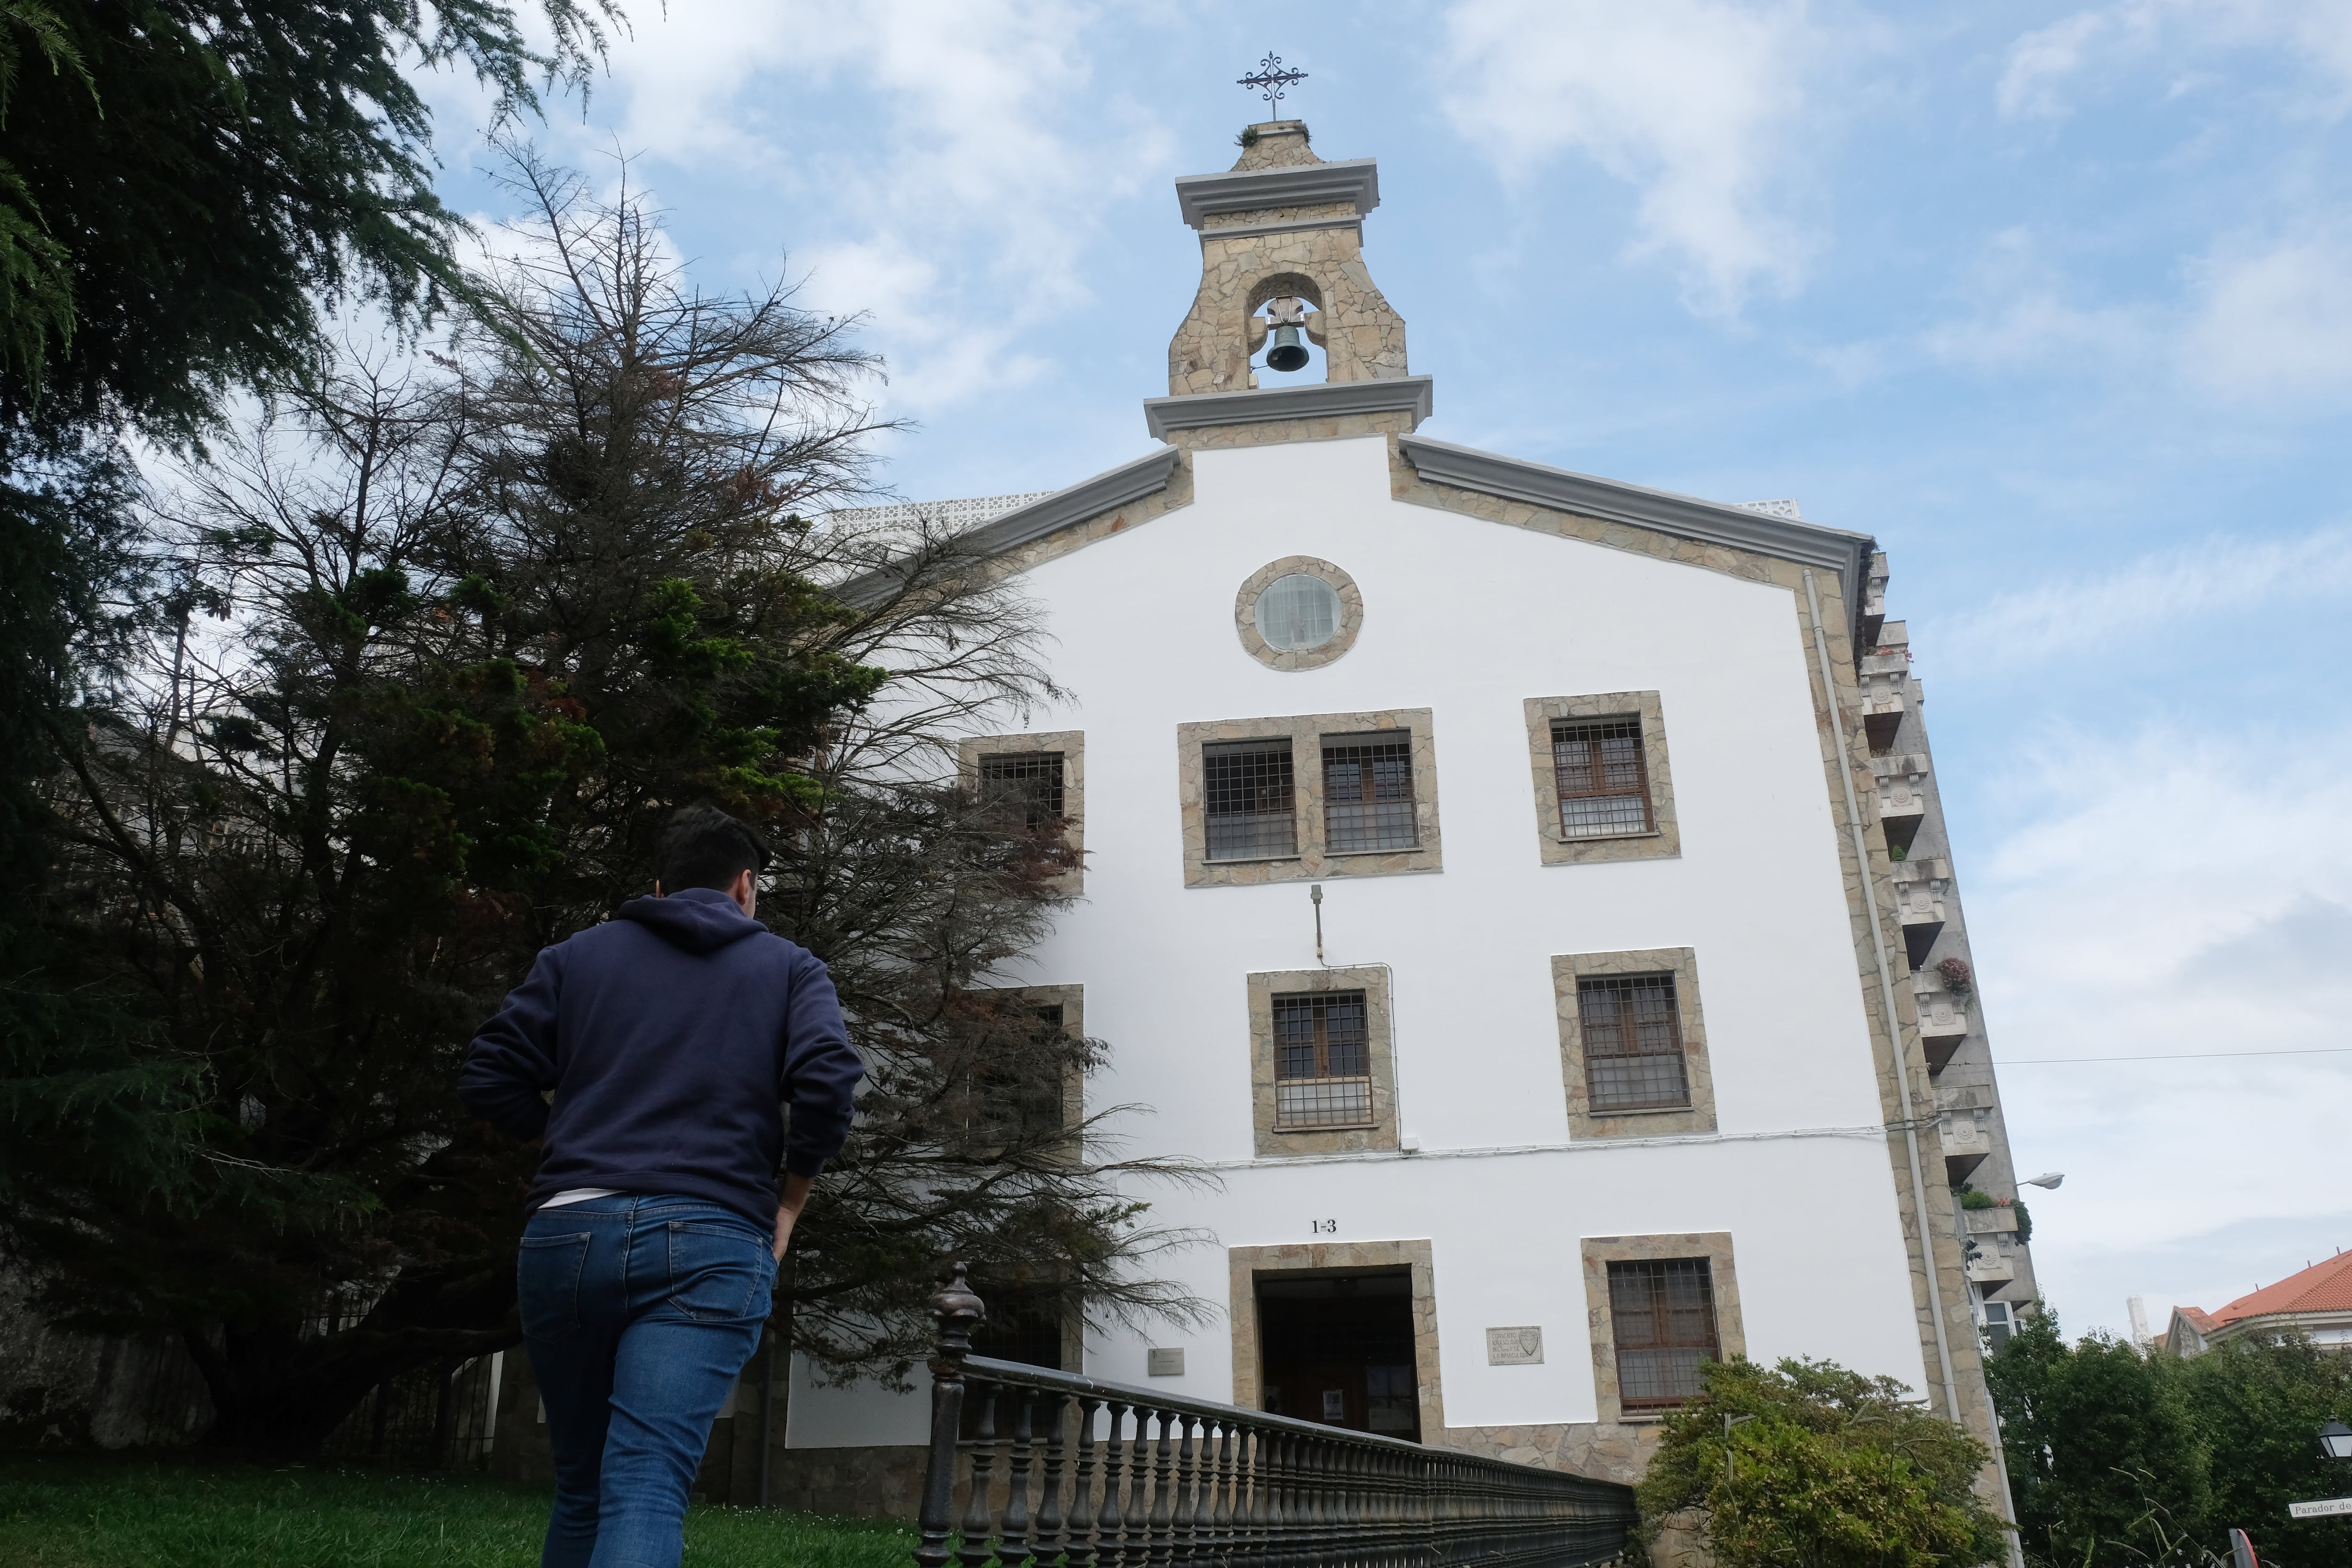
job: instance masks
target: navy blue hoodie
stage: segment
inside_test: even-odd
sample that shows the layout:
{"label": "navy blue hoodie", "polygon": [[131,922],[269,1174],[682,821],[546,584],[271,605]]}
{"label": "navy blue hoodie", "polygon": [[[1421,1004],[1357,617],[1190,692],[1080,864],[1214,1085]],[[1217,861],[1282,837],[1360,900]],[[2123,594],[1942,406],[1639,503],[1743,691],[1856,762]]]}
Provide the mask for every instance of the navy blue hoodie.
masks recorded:
{"label": "navy blue hoodie", "polygon": [[777,1215],[777,1169],[814,1176],[845,1142],[864,1064],[848,1044],[835,987],[822,962],[745,915],[725,891],[693,889],[625,903],[615,918],[541,951],[527,978],[474,1037],[457,1088],[467,1109],[517,1138],[544,1137],[543,1152],[532,1194],[533,1205],[564,1190],[586,1187],[699,1196],[729,1206],[766,1228]]}

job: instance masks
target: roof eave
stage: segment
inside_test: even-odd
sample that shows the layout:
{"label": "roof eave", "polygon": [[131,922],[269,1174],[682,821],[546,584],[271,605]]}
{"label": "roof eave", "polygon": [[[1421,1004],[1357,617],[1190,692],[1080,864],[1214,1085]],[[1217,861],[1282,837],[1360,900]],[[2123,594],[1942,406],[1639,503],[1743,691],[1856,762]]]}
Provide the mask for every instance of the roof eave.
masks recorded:
{"label": "roof eave", "polygon": [[1412,434],[1397,438],[1403,456],[1425,479],[1611,521],[1620,521],[1698,542],[1752,551],[1837,574],[1853,635],[1859,617],[1870,556],[1877,547],[1871,536],[1503,456]]}

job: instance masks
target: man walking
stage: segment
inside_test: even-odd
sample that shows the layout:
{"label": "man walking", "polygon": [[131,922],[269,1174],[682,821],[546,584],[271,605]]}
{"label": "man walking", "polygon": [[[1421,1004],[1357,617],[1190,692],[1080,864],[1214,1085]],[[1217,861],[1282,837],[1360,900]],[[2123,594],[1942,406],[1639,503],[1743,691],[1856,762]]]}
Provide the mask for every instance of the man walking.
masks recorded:
{"label": "man walking", "polygon": [[766,851],[741,824],[712,807],[696,805],[673,816],[657,847],[654,896],[627,901],[614,918],[541,952],[527,978],[477,1035],[459,1079],[466,1107],[513,1136],[544,1142],[517,1276],[525,1345],[544,1401],[558,1485],[542,1568],[671,1568],[680,1561],[685,1506],[718,1412],[760,1340],[779,1264],[818,1171],[844,1142],[863,1065],[848,1044],[835,989],[824,963],[753,919]]}

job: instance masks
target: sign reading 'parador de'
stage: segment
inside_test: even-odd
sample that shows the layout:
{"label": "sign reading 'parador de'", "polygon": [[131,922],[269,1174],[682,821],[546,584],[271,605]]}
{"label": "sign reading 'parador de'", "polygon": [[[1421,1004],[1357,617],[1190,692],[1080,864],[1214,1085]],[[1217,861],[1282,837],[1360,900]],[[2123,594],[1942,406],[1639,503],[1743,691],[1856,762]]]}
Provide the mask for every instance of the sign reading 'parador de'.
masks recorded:
{"label": "sign reading 'parador de'", "polygon": [[2291,1503],[2288,1510],[2291,1519],[2304,1519],[2352,1514],[2352,1498],[2336,1499]]}

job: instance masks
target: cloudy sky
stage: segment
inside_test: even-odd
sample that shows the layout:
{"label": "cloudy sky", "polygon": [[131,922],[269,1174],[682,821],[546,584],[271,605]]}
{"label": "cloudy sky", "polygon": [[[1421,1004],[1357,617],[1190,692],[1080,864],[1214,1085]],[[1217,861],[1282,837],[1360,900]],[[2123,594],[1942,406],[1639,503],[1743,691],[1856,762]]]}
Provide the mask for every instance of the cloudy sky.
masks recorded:
{"label": "cloudy sky", "polygon": [[[997,3],[993,0],[642,0],[590,102],[553,105],[541,146],[603,180],[625,152],[708,287],[804,275],[810,303],[871,314],[870,342],[891,361],[886,406],[920,427],[891,444],[890,483],[918,500],[1056,488],[1149,449],[1138,400],[1164,391],[1165,346],[1199,275],[1169,182],[1226,166],[1254,101],[1232,82],[1271,49],[1312,73],[1289,100],[1326,157],[1378,156],[1383,204],[1366,227],[1369,265],[1411,325],[1412,366],[1437,378],[1433,436],[1727,500],[1796,497],[1808,517],[1876,535],[1895,561],[1890,608],[1912,626],[2020,1167],[2068,1173],[2034,1208],[2043,1286],[2070,1328],[2123,1328],[2125,1296],[2212,1307],[2352,1243],[2352,1053],[2031,1066],[2055,1058],[2296,1051],[2352,1046],[2352,8],[2338,0],[2130,0],[2081,9],[1989,0],[1961,7],[1675,0],[1457,0],[1457,4]],[[478,96],[436,79],[447,194],[464,210],[495,218]]]}

